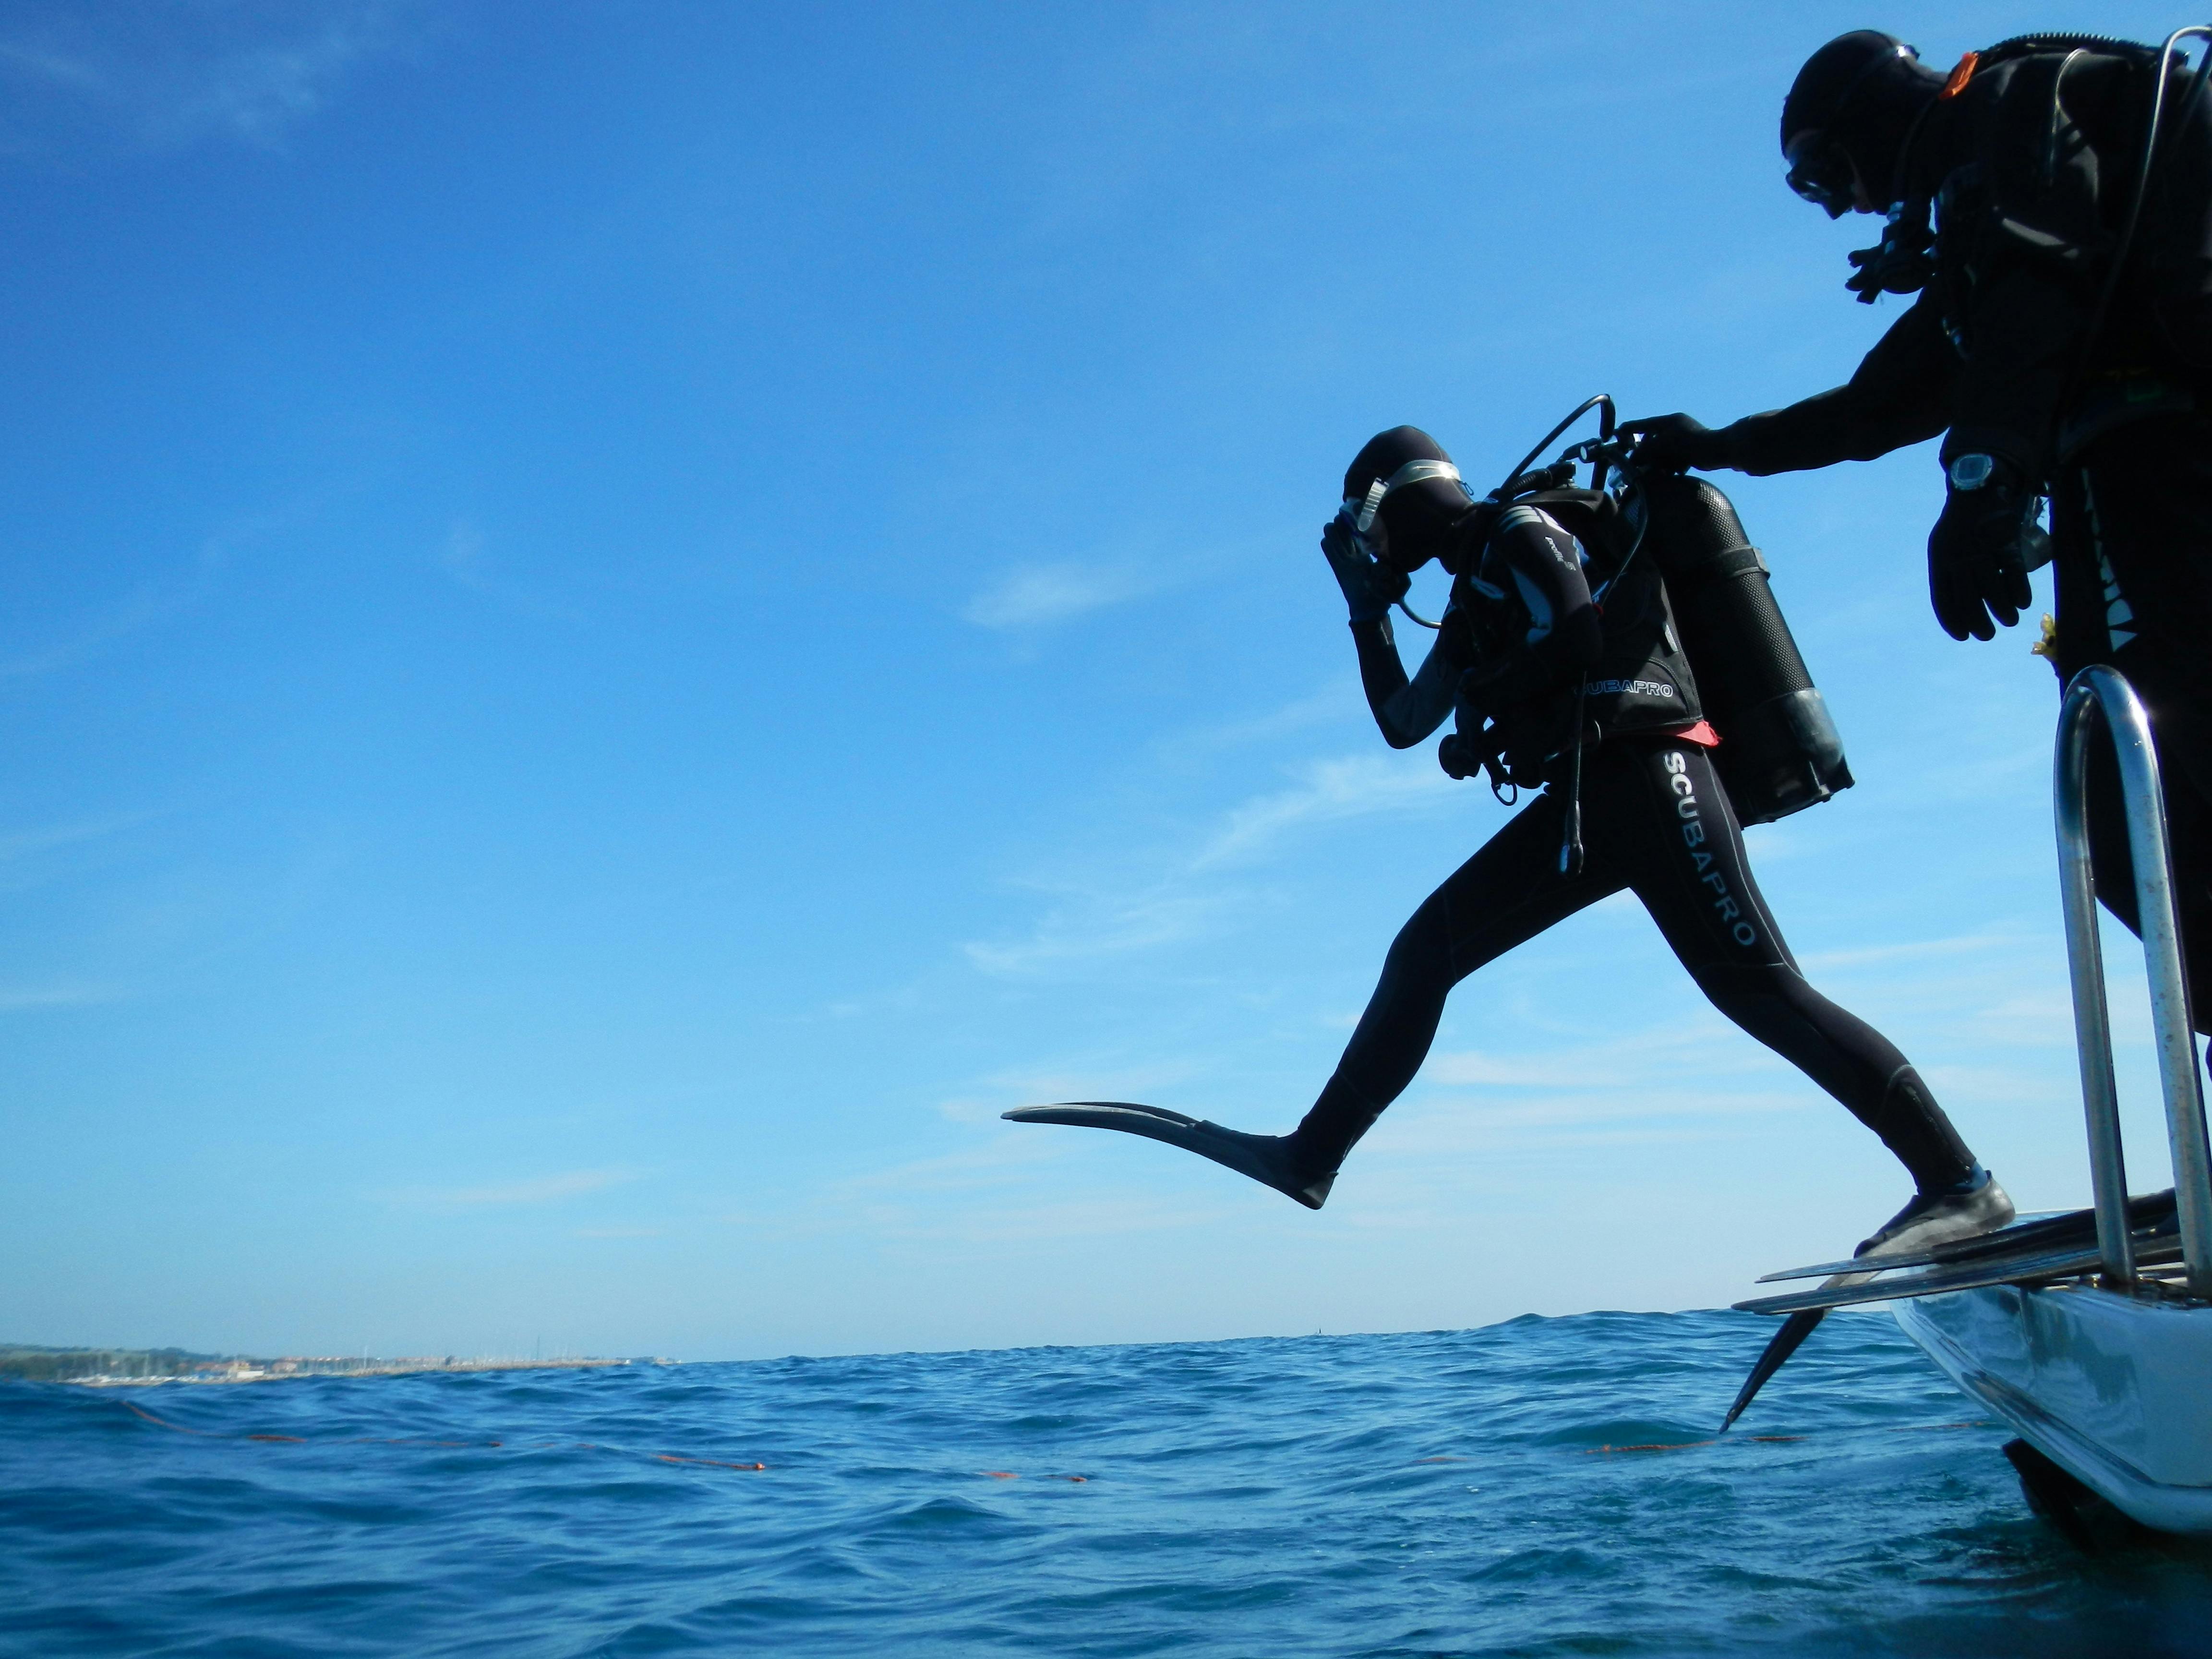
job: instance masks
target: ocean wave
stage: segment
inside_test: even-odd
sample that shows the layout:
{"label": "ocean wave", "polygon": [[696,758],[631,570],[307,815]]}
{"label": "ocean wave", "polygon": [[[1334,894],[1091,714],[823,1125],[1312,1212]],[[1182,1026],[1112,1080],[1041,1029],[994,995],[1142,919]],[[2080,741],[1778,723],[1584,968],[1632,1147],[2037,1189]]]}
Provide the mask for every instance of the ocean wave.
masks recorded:
{"label": "ocean wave", "polygon": [[645,1653],[1196,1655],[2191,1654],[2212,1626],[2212,1553],[2153,1539],[2085,1558],[2029,1516],[1999,1449],[2007,1431],[1975,1414],[1882,1316],[1834,1317],[1728,1437],[1713,1427],[1771,1325],[1743,1315],[1602,1313],[1455,1332],[585,1370],[289,1381],[234,1388],[112,1389],[0,1384],[0,1651],[9,1655],[623,1656]]}

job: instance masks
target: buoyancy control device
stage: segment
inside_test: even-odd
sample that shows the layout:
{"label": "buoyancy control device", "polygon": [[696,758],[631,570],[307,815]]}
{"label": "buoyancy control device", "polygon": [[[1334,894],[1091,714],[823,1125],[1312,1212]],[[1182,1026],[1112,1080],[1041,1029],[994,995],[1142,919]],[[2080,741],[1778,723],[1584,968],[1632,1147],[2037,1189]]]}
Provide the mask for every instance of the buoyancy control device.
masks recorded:
{"label": "buoyancy control device", "polygon": [[1770,573],[1759,550],[1750,544],[1729,498],[1709,481],[1684,475],[1650,474],[1638,480],[1647,511],[1646,546],[1666,583],[1682,644],[1696,677],[1706,718],[1722,740],[1712,758],[1741,823],[1769,823],[1822,801],[1853,782],[1838,731],[1770,587]]}
{"label": "buoyancy control device", "polygon": [[[1479,558],[1454,580],[1455,607],[1466,616],[1483,657],[1504,657],[1579,621],[1589,636],[1569,655],[1586,668],[1577,679],[1556,664],[1548,676],[1550,720],[1527,706],[1492,707],[1503,734],[1534,776],[1541,762],[1571,746],[1577,726],[1590,743],[1634,732],[1686,727],[1702,714],[1696,672],[1672,625],[1666,583],[1654,562],[1634,557],[1635,532],[1615,499],[1603,491],[1557,486],[1517,495],[1497,517]],[[1581,550],[1578,589],[1586,584],[1590,605],[1580,616],[1553,617],[1523,569],[1568,559],[1560,544]]]}
{"label": "buoyancy control device", "polygon": [[[1613,399],[1602,393],[1583,403],[1550,432],[1478,508],[1489,507],[1485,529],[1510,502],[1578,495],[1571,487],[1577,463],[1592,467],[1589,496],[1618,501],[1623,520],[1641,520],[1640,528],[1595,597],[1625,600],[1643,584],[1632,579],[1638,558],[1649,561],[1664,585],[1656,602],[1669,617],[1695,685],[1699,712],[1721,739],[1712,758],[1741,823],[1767,823],[1825,800],[1854,782],[1835,725],[1771,590],[1769,570],[1725,494],[1706,479],[1648,471],[1637,465],[1632,443],[1615,439]],[[1546,448],[1592,407],[1601,410],[1601,436],[1571,447],[1551,466],[1528,471]],[[1455,777],[1468,775],[1480,740],[1465,731],[1446,739],[1439,757]]]}

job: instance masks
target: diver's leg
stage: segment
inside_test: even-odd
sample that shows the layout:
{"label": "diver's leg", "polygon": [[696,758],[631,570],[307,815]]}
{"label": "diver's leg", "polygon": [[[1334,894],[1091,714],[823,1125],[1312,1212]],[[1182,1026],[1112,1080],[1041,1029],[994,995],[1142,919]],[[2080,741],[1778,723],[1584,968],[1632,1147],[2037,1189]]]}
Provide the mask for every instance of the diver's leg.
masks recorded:
{"label": "diver's leg", "polygon": [[1593,805],[1615,823],[1641,825],[1630,882],[1678,957],[1714,1005],[1746,1031],[1796,1066],[1873,1130],[1913,1176],[1919,1196],[1863,1247],[1911,1248],[2003,1224],[2011,1217],[2011,1203],[1978,1163],[1907,1059],[1880,1032],[1822,996],[1803,979],[1753,878],[1733,809],[1705,750],[1686,743],[1617,743],[1624,763],[1605,768]]}
{"label": "diver's leg", "polygon": [[1457,980],[1565,915],[1626,885],[1596,826],[1585,823],[1589,854],[1582,874],[1569,881],[1558,868],[1564,812],[1549,792],[1532,802],[1422,904],[1391,946],[1379,984],[1333,1077],[1295,1131],[1285,1136],[1253,1134],[1134,1103],[1086,1102],[1018,1109],[1003,1115],[1013,1121],[1108,1128],[1161,1140],[1220,1163],[1314,1209],[1322,1208],[1345,1155],[1416,1073],[1439,1024],[1446,994]]}
{"label": "diver's leg", "polygon": [[[2189,762],[2212,746],[2212,738],[2187,733],[2189,723],[2153,708],[2153,740],[2160,762],[2184,960],[2193,1023],[2198,1033],[2212,1031],[2212,787]],[[2109,740],[2101,732],[2092,739],[2087,783],[2087,816],[2092,864],[2099,901],[2123,924],[2140,935],[2133,862],[2116,761]]]}
{"label": "diver's leg", "polygon": [[[2185,966],[2198,1030],[2212,1029],[2212,422],[2201,416],[2157,417],[2120,428],[2092,447],[2058,478],[2052,520],[2059,569],[2061,662],[2068,674],[2089,662],[2111,662],[2134,684],[2150,714],[2166,802]],[[2137,928],[2132,866],[2118,781],[2109,743],[2093,748],[2089,780],[2089,836],[2100,898],[2127,927]]]}
{"label": "diver's leg", "polygon": [[1585,836],[1591,847],[1583,872],[1570,880],[1559,870],[1565,811],[1556,784],[1528,805],[1425,900],[1402,927],[1388,954],[1376,989],[1331,1079],[1288,1141],[1297,1162],[1324,1194],[1346,1154],[1414,1078],[1433,1042],[1450,988],[1481,966],[1626,884],[1605,854],[1604,836],[1594,830]]}

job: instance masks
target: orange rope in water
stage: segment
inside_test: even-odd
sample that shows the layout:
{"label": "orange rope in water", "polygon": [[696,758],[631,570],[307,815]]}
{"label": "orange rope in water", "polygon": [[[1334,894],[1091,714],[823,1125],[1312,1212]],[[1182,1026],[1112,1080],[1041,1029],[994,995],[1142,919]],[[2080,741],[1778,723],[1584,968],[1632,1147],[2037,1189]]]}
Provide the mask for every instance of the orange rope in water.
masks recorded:
{"label": "orange rope in water", "polygon": [[[355,1437],[316,1443],[303,1437],[271,1433],[224,1434],[197,1429],[167,1420],[128,1401],[119,1401],[125,1409],[144,1420],[175,1432],[212,1439],[268,1443],[369,1444],[451,1449],[501,1449],[502,1440],[468,1441],[405,1437]],[[1815,1437],[1808,1435],[1735,1435],[1683,1443],[1652,1443],[1583,1448],[1583,1455],[1673,1451],[1730,1443],[1796,1443]],[[763,1462],[729,1461],[662,1453],[640,1454],[594,1443],[574,1443],[578,1449],[607,1450],[623,1455],[643,1455],[662,1463],[751,1472],[766,1471],[769,1467]],[[1984,1419],[1947,1424],[1900,1425],[1894,1432],[1988,1427]],[[1471,1462],[1468,1457],[1446,1455],[1411,1460],[1414,1466]],[[976,1477],[1010,1481],[1023,1478],[1018,1472],[1001,1470],[975,1471]],[[1088,1484],[1091,1477],[1054,1474],[1037,1478],[1074,1484]]]}

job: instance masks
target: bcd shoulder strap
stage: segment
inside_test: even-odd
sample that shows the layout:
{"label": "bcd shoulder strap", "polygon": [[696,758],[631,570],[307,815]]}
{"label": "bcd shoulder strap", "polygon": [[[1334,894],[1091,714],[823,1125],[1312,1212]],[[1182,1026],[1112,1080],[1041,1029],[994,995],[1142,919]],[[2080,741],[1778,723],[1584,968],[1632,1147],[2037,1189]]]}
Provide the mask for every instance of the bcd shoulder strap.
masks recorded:
{"label": "bcd shoulder strap", "polygon": [[1616,573],[1633,543],[1632,532],[1617,501],[1604,492],[1577,489],[1559,489],[1541,491],[1520,498],[1520,502],[1545,511],[1582,544],[1602,578]]}

